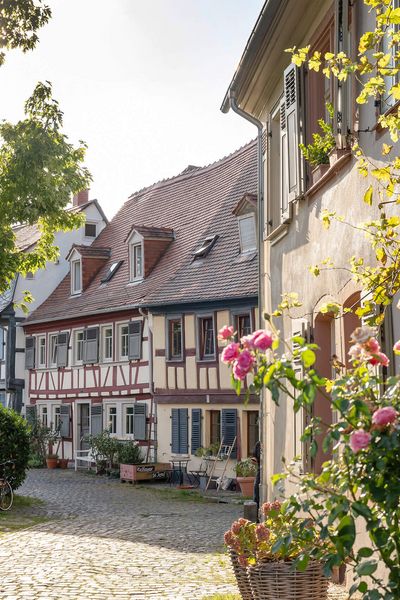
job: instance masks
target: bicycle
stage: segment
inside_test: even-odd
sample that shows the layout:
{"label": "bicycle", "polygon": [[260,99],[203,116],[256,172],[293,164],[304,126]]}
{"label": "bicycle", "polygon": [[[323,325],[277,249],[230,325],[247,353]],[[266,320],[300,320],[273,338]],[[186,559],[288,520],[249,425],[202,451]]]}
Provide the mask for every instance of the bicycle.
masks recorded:
{"label": "bicycle", "polygon": [[4,468],[8,465],[14,465],[14,461],[8,460],[0,464],[0,468],[3,472],[3,476],[0,479],[0,510],[5,511],[9,510],[12,506],[13,502],[13,493],[12,488],[9,482],[4,474]]}

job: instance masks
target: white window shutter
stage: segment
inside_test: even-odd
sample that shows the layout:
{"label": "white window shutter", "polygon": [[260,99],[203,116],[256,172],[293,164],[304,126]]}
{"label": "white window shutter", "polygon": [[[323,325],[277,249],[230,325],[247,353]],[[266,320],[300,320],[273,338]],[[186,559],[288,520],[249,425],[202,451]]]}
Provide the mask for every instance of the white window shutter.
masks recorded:
{"label": "white window shutter", "polygon": [[57,358],[57,367],[66,367],[68,363],[68,355],[69,337],[69,333],[58,333],[58,340],[57,345],[58,343]]}
{"label": "white window shutter", "polygon": [[103,432],[103,408],[102,404],[92,404],[91,407],[91,432],[90,430],[91,435],[97,435]]}
{"label": "white window shutter", "polygon": [[[334,133],[336,140],[337,148],[345,148],[347,145],[347,131],[349,127],[349,113],[348,109],[349,79],[346,81],[339,81],[337,77],[333,77],[334,91],[334,97],[333,101],[334,107]],[[348,26],[349,0],[335,0],[335,28],[334,53],[344,52],[348,55],[350,50],[349,45],[349,30]]]}
{"label": "white window shutter", "polygon": [[284,91],[287,149],[288,194],[289,203],[302,195],[304,188],[303,181],[304,177],[301,154],[299,145],[302,141],[302,131],[300,126],[303,122],[301,114],[301,98],[302,94],[300,76],[300,70],[292,63],[284,70]]}
{"label": "white window shutter", "polygon": [[256,233],[255,216],[252,214],[243,217],[239,219],[240,238],[241,244],[241,251],[244,252],[256,249],[257,245],[256,240]]}
{"label": "white window shutter", "polygon": [[141,360],[142,338],[142,321],[134,321],[129,323],[128,351],[128,358],[131,360]]}
{"label": "white window shutter", "polygon": [[93,327],[85,330],[84,334],[83,347],[83,364],[93,364],[98,362],[99,346],[99,327]]}
{"label": "white window shutter", "polygon": [[35,365],[35,337],[33,336],[28,336],[27,338],[26,336],[25,355],[25,368],[28,369],[34,369]]}
{"label": "white window shutter", "polygon": [[134,404],[134,436],[135,440],[146,440],[146,433],[147,429],[146,425],[147,411],[147,404],[143,402]]}
{"label": "white window shutter", "polygon": [[70,404],[62,404],[60,407],[60,434],[62,438],[70,438]]}

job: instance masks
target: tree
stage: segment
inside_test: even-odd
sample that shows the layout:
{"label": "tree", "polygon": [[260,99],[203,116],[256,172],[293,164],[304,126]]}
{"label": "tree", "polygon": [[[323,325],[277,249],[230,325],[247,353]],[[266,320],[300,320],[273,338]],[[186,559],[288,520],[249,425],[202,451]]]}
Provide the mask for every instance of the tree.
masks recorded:
{"label": "tree", "polygon": [[[64,211],[73,194],[87,187],[91,177],[88,171],[83,165],[86,147],[82,141],[76,149],[62,132],[63,115],[56,100],[52,99],[51,83],[38,83],[32,95],[25,104],[25,118],[14,125],[4,121],[0,127],[0,294],[6,290],[17,273],[25,274],[44,267],[47,261],[57,259],[58,250],[54,245],[54,235],[56,231],[70,229],[81,225],[83,216]],[[51,9],[40,0],[0,0],[0,48],[7,50],[19,48],[24,52],[33,49],[38,41],[38,31],[51,17]],[[21,253],[16,246],[13,226],[23,224],[38,224],[41,236],[33,251],[29,253]],[[0,50],[0,65],[5,61],[5,51]]]}

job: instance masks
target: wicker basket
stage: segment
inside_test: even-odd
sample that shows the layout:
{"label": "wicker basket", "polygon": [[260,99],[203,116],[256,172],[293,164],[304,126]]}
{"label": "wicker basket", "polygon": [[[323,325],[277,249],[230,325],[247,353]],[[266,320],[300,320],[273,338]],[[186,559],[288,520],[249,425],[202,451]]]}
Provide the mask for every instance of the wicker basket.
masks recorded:
{"label": "wicker basket", "polygon": [[321,564],[315,561],[310,561],[305,571],[302,572],[295,569],[292,561],[282,561],[278,562],[264,562],[254,566],[248,567],[247,572],[251,587],[253,600],[326,600],[328,597],[327,593],[328,587],[328,579],[324,577]]}
{"label": "wicker basket", "polygon": [[232,549],[229,552],[232,565],[233,569],[236,579],[240,594],[243,600],[255,600],[251,590],[250,583],[247,572],[247,568],[240,565],[237,559],[237,555]]}

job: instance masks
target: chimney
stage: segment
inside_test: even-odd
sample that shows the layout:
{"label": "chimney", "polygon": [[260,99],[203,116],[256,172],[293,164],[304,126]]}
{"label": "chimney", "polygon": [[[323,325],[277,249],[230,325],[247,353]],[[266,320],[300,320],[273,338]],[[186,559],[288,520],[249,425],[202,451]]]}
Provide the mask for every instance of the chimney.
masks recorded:
{"label": "chimney", "polygon": [[86,204],[89,200],[89,189],[84,189],[86,190],[81,190],[78,194],[74,195],[72,203],[74,207],[82,206],[82,205]]}

